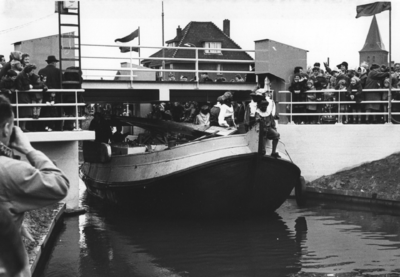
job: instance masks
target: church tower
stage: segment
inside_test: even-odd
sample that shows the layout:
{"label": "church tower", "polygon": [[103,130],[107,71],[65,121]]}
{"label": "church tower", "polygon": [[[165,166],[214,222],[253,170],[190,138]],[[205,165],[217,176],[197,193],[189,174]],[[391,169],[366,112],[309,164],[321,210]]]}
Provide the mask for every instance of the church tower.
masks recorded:
{"label": "church tower", "polygon": [[379,29],[375,15],[374,14],[371,24],[364,46],[359,52],[360,58],[360,65],[364,61],[368,62],[369,66],[374,63],[381,65],[383,64],[388,66],[388,51],[385,50],[385,47],[382,41]]}

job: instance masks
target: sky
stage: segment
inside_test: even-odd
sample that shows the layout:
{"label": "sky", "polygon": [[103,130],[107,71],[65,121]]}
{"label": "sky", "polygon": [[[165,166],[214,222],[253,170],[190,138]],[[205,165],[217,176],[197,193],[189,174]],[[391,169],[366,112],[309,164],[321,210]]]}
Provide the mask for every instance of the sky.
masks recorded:
{"label": "sky", "polygon": [[[164,0],[164,36],[166,41],[175,37],[177,26],[183,28],[191,21],[211,21],[223,30],[223,19],[230,19],[231,37],[242,49],[254,49],[254,40],[269,39],[303,49],[308,50],[307,65],[311,66],[316,62],[322,63],[329,58],[332,66],[347,61],[350,69],[359,66],[359,51],[363,46],[372,20],[371,16],[356,19],[356,6],[370,3],[374,0],[217,0]],[[162,46],[162,0],[115,0],[111,1],[99,0],[82,0],[81,5],[81,22],[82,44],[98,44],[115,45],[114,40],[126,36],[140,26],[141,33],[140,44],[148,46]],[[44,0],[0,0],[0,53],[7,57],[13,49],[12,43],[25,40],[58,34],[58,16],[54,11],[54,1]],[[400,29],[400,1],[392,1],[392,61],[400,61]],[[389,51],[389,11],[377,14],[378,24],[383,42]],[[116,48],[109,48],[107,56],[129,57],[129,54],[120,54]],[[156,51],[155,49],[142,50],[141,57],[147,57]],[[131,44],[138,45],[137,37]]]}

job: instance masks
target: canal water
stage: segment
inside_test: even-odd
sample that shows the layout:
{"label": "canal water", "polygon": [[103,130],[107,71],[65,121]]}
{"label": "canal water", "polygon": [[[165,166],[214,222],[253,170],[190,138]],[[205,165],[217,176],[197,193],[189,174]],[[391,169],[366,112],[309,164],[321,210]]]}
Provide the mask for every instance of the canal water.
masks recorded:
{"label": "canal water", "polygon": [[158,218],[147,216],[138,216],[114,210],[92,197],[83,194],[82,204],[89,211],[84,215],[64,219],[65,223],[55,240],[54,247],[46,264],[38,275],[43,277],[58,276],[74,277],[131,276],[297,276],[400,276],[400,215],[370,208],[363,208],[340,204],[329,204],[320,202],[308,203],[305,207],[299,208],[293,199],[289,199],[271,216],[260,216],[244,219],[239,218],[226,220],[202,220],[171,218]]}

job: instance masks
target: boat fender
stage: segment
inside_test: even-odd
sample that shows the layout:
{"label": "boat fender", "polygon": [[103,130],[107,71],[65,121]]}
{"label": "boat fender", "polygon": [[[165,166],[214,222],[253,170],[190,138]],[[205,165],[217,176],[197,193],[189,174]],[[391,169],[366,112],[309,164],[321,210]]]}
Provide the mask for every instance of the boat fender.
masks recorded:
{"label": "boat fender", "polygon": [[298,181],[295,186],[295,196],[297,205],[301,206],[302,205],[306,204],[306,182],[303,176],[300,176],[299,180]]}

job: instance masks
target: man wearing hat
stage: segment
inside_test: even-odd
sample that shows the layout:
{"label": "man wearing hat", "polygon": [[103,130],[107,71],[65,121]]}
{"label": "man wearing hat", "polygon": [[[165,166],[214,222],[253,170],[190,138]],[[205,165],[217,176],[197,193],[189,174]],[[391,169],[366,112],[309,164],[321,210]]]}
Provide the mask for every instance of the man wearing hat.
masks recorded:
{"label": "man wearing hat", "polygon": [[46,76],[47,77],[46,84],[49,89],[59,89],[61,88],[60,69],[57,68],[56,65],[59,61],[55,56],[51,55],[49,55],[46,61],[48,65],[44,68],[40,69],[38,73],[40,75]]}

